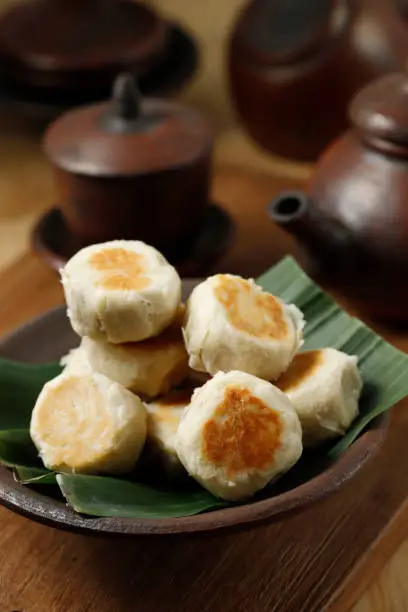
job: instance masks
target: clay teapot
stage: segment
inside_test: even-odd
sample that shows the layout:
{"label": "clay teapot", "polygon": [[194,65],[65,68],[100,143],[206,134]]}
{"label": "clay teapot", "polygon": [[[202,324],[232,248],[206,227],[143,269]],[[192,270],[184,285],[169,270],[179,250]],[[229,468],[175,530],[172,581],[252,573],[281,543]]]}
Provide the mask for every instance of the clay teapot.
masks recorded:
{"label": "clay teapot", "polygon": [[296,237],[302,247],[304,268],[318,281],[343,292],[357,306],[371,317],[401,323],[408,323],[408,75],[396,72],[381,78],[362,89],[353,99],[349,112],[352,128],[332,144],[320,158],[307,195],[300,193],[283,193],[271,203],[269,210],[274,221]]}
{"label": "clay teapot", "polygon": [[294,159],[306,161],[315,160],[327,144],[347,127],[347,107],[354,93],[367,83],[388,72],[404,69],[408,51],[408,0],[316,0],[309,2],[302,0],[255,0],[248,3],[238,18],[232,32],[229,51],[229,69],[231,94],[238,114],[244,126],[255,141],[268,151]]}

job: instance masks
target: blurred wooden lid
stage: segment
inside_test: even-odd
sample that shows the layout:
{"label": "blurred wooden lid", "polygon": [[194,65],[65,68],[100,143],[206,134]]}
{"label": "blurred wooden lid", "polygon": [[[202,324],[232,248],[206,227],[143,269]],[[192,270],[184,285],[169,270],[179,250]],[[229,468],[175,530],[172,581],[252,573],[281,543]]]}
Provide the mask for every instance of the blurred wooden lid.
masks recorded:
{"label": "blurred wooden lid", "polygon": [[26,85],[52,87],[95,87],[101,79],[111,78],[120,71],[128,69],[138,75],[146,72],[161,58],[166,48],[167,24],[151,8],[132,0],[30,0],[11,7],[0,17],[0,57],[3,71],[12,79]]}
{"label": "blurred wooden lid", "polygon": [[393,73],[377,79],[359,91],[353,99],[350,106],[350,117],[352,121],[366,136],[398,144],[408,145],[408,76],[404,73]]}
{"label": "blurred wooden lid", "polygon": [[127,176],[153,173],[177,168],[198,162],[211,150],[213,139],[213,131],[209,120],[198,111],[174,102],[160,99],[141,99],[131,75],[123,74],[116,78],[112,99],[108,102],[85,107],[68,112],[57,119],[47,130],[44,137],[44,144],[46,152],[55,165],[69,172],[91,176]]}

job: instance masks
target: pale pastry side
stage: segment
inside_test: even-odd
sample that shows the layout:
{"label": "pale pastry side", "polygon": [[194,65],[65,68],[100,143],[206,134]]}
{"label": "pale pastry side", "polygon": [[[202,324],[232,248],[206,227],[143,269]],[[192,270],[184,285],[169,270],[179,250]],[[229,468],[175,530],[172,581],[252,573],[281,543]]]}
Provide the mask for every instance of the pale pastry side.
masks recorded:
{"label": "pale pastry side", "polygon": [[180,384],[189,374],[188,357],[184,344],[179,321],[178,319],[158,336],[137,343],[113,344],[88,338],[82,338],[81,348],[92,369],[105,375],[114,380],[133,392],[149,399],[168,392],[172,388]]}
{"label": "pale pastry side", "polygon": [[178,427],[182,416],[185,409],[189,404],[193,392],[193,388],[187,389],[174,390],[162,397],[158,398],[154,401],[146,404],[147,416],[147,432],[146,449],[155,463],[169,475],[173,476],[177,476],[183,468],[178,457],[176,449],[176,440]]}
{"label": "pale pastry side", "polygon": [[241,370],[269,381],[277,379],[282,372],[286,370],[302,343],[302,333],[304,322],[302,313],[293,305],[288,306],[279,299],[264,291],[251,280],[227,274],[219,274],[209,278],[194,289],[188,301],[183,330],[191,368],[213,374],[219,371]]}
{"label": "pale pastry side", "polygon": [[81,342],[79,346],[71,350],[60,359],[60,364],[64,369],[64,373],[75,373],[82,374],[93,371],[88,360]]}
{"label": "pale pastry side", "polygon": [[326,348],[297,354],[287,370],[275,384],[290,398],[302,424],[304,446],[311,446],[328,439],[344,434],[358,414],[358,405],[362,387],[362,380],[357,365],[357,358],[331,348]]}
{"label": "pale pastry side", "polygon": [[173,321],[177,313],[181,297],[181,282],[177,272],[157,250],[140,241],[117,240],[110,242],[90,246],[81,250],[71,258],[60,272],[67,305],[67,312],[74,330],[81,337],[88,336],[94,339],[114,343],[135,342],[157,335]]}
{"label": "pale pastry side", "polygon": [[233,371],[227,373],[220,372],[200,388],[195,390],[190,404],[183,414],[177,433],[176,449],[180,460],[188,472],[204,487],[216,496],[228,500],[241,500],[249,497],[294,465],[302,454],[302,434],[299,419],[289,399],[270,383],[243,372]]}
{"label": "pale pastry side", "polygon": [[81,375],[74,373],[62,373],[45,385],[37,400],[32,415],[30,427],[30,435],[45,466],[51,470],[72,473],[95,474],[124,473],[132,470],[142,450],[146,436],[146,410],[140,399],[118,384],[99,374],[91,373]]}

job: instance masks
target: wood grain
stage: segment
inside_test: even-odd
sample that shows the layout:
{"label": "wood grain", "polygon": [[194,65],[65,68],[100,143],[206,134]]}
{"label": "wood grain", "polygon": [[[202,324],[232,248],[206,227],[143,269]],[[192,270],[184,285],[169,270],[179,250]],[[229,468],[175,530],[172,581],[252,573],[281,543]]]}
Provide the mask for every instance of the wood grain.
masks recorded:
{"label": "wood grain", "polygon": [[[405,572],[406,564],[408,560],[406,543],[403,539],[407,537],[408,502],[406,499],[383,532],[379,534],[374,546],[368,548],[360,561],[336,593],[332,601],[330,612],[341,612],[352,608],[353,612],[368,612],[371,606],[378,606],[385,599],[390,602],[400,601],[405,603],[399,607],[390,609],[401,610],[408,610],[408,595],[404,581],[400,583],[399,588],[395,588],[396,583],[394,579],[396,573],[400,574]],[[379,589],[381,593],[380,598],[378,593]],[[399,546],[402,540],[403,544]]]}
{"label": "wood grain", "polygon": [[406,590],[406,570],[408,563],[408,542],[404,541],[390,561],[386,565],[378,578],[354,607],[352,612],[385,612],[404,611],[408,609],[408,598]]}

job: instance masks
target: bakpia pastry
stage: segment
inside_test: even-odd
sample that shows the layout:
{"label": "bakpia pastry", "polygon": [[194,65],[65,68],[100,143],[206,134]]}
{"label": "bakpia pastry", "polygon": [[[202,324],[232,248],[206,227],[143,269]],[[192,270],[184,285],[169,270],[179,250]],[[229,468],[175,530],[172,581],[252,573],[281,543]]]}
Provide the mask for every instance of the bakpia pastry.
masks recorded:
{"label": "bakpia pastry", "polygon": [[357,358],[331,348],[319,349],[321,350],[307,351],[296,355],[288,369],[279,379],[276,384],[290,399],[301,421],[304,445],[312,446],[324,440],[344,434],[358,413],[358,403],[362,388],[362,380],[357,365]]}
{"label": "bakpia pastry", "polygon": [[287,471],[300,458],[302,451],[302,434],[299,419],[289,399],[272,384],[244,372],[232,371],[228,373],[220,372],[200,388],[195,390],[190,403],[183,414],[177,433],[176,448],[180,460],[188,472],[204,487],[216,496],[228,500],[241,500],[249,497],[279,475]]}
{"label": "bakpia pastry", "polygon": [[188,376],[188,356],[182,338],[180,314],[176,321],[158,336],[136,343],[111,344],[86,337],[82,339],[81,349],[92,370],[99,372],[122,385],[133,392],[149,399],[161,394],[167,393],[170,389],[183,381]]}
{"label": "bakpia pastry", "polygon": [[146,448],[149,453],[166,472],[172,475],[175,475],[183,469],[176,451],[176,440],[178,427],[185,408],[189,405],[193,391],[192,388],[181,389],[173,390],[163,397],[157,398],[154,402],[146,403],[147,417],[147,433]]}
{"label": "bakpia pastry", "polygon": [[170,324],[175,317],[180,303],[181,291],[181,281],[176,271],[158,251],[142,242],[117,240],[84,248],[71,258],[60,272],[67,305],[67,312],[74,330],[81,337],[86,336],[111,343],[118,343],[139,341],[158,334]]}
{"label": "bakpia pastry", "polygon": [[208,278],[194,289],[188,301],[183,330],[191,368],[213,374],[219,371],[241,370],[270,381],[276,380],[287,367],[302,343],[303,315],[295,306],[285,304],[279,299],[264,291],[252,280],[245,280],[238,276],[219,274]]}
{"label": "bakpia pastry", "polygon": [[63,373],[44,385],[33,410],[30,427],[30,435],[45,466],[52,470],[73,473],[124,473],[132,470],[142,450],[146,436],[146,410],[140,399],[120,385],[99,374],[94,373],[84,375]]}

